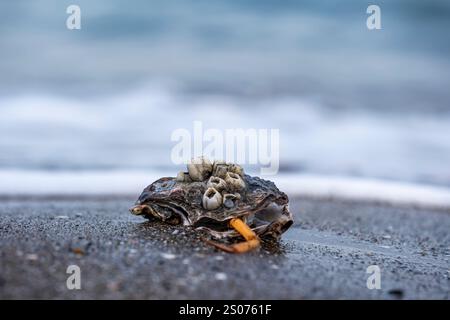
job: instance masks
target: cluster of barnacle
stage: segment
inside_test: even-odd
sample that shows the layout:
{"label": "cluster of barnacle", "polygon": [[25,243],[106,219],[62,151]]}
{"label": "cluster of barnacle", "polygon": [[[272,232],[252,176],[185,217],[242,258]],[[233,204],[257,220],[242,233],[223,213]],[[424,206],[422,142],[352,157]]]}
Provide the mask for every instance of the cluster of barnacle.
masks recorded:
{"label": "cluster of barnacle", "polygon": [[212,164],[206,157],[193,160],[190,164],[187,165],[188,172],[180,172],[177,176],[176,180],[179,182],[206,182],[206,190],[203,195],[202,202],[204,209],[209,210],[215,210],[223,205],[226,208],[230,209],[234,207],[236,202],[241,198],[241,193],[245,188],[245,183],[243,179],[244,172],[242,167],[235,164],[231,164],[221,161],[216,161]]}

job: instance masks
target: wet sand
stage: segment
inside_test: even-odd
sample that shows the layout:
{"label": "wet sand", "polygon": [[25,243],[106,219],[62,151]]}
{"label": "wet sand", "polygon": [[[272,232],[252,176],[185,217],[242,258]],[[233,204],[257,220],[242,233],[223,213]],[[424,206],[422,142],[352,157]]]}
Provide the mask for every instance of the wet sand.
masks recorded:
{"label": "wet sand", "polygon": [[[279,247],[262,249],[245,255],[231,255],[216,251],[201,241],[199,234],[188,228],[180,228],[146,222],[142,218],[133,216],[126,211],[134,199],[125,197],[83,198],[77,199],[49,197],[32,199],[0,199],[0,298],[79,299],[302,299],[324,298],[329,299],[450,299],[450,212],[446,210],[398,207],[382,204],[306,198],[291,199],[291,208],[297,222],[285,235]],[[74,264],[81,268],[81,290],[68,290],[66,286],[66,268]],[[381,270],[381,290],[369,290],[366,285],[368,275],[365,271],[369,265],[378,265]]]}

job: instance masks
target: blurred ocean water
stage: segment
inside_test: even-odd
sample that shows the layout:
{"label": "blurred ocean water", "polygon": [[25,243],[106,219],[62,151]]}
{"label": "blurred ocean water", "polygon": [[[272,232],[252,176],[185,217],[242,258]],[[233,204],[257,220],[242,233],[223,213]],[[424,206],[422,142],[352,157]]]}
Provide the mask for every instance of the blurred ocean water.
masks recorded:
{"label": "blurred ocean water", "polygon": [[[450,1],[379,1],[382,13],[382,31],[369,31],[366,27],[366,1],[251,1],[247,0],[197,1],[19,1],[0,2],[0,170],[28,170],[52,172],[75,171],[177,170],[170,160],[171,132],[178,128],[192,129],[193,121],[202,120],[205,128],[276,128],[280,130],[281,148],[281,172],[366,177],[450,186],[450,38]],[[70,31],[65,28],[66,6],[78,4],[82,11],[82,30]]]}

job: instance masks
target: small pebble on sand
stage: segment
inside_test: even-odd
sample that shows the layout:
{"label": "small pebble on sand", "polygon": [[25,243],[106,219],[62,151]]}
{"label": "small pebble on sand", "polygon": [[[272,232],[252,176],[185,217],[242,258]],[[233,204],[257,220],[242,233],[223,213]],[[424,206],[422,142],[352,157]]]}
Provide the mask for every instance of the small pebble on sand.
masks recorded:
{"label": "small pebble on sand", "polygon": [[34,261],[38,260],[38,255],[36,254],[27,254],[26,257],[27,260]]}
{"label": "small pebble on sand", "polygon": [[176,257],[177,256],[171,253],[162,253],[161,255],[164,259],[171,260],[175,259]]}
{"label": "small pebble on sand", "polygon": [[225,273],[219,272],[220,273],[216,273],[215,276],[216,280],[223,281],[225,281],[227,279],[227,275]]}

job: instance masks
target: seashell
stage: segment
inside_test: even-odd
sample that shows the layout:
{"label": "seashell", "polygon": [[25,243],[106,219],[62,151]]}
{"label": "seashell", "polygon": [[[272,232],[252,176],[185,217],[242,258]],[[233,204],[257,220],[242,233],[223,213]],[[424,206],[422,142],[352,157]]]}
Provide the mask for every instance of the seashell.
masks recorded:
{"label": "seashell", "polygon": [[[241,239],[241,235],[230,222],[235,219],[239,219],[249,227],[261,240],[278,241],[283,233],[293,224],[293,217],[289,210],[289,200],[287,195],[278,189],[273,182],[245,174],[240,176],[238,166],[234,166],[221,162],[215,162],[212,169],[216,171],[225,169],[221,178],[214,174],[214,179],[209,176],[201,181],[191,181],[190,172],[180,172],[177,177],[162,177],[145,188],[130,211],[132,214],[141,216],[152,221],[156,219],[168,224],[190,226],[195,230],[208,233],[212,237],[218,239]],[[224,181],[226,186],[221,191]],[[207,162],[205,166],[208,172]]]}

